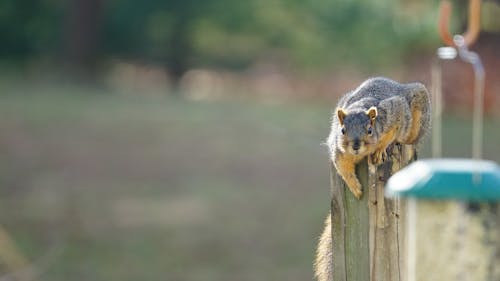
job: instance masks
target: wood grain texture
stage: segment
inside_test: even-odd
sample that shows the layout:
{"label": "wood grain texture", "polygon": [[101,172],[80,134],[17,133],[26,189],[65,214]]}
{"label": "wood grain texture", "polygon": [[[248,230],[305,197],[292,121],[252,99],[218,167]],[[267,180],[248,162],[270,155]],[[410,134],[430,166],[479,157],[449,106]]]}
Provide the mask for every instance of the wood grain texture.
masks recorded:
{"label": "wood grain texture", "polygon": [[347,281],[346,262],[346,253],[345,248],[346,234],[345,227],[346,223],[345,214],[346,209],[345,204],[345,194],[346,187],[344,182],[336,172],[334,165],[331,162],[331,194],[332,198],[331,203],[331,221],[332,229],[331,227],[333,260],[332,265],[333,270],[332,274],[333,280],[343,281]]}
{"label": "wood grain texture", "polygon": [[337,174],[335,168],[331,164],[331,187],[332,201],[331,201],[333,267],[332,280],[339,281],[400,281],[405,280],[406,275],[405,271],[406,267],[405,259],[406,253],[405,229],[406,203],[399,199],[388,199],[384,197],[384,185],[390,175],[407,165],[413,157],[413,147],[404,145],[402,146],[391,146],[388,151],[389,159],[373,173],[369,173],[368,165],[366,158],[357,165],[356,173],[363,187],[364,196],[358,201],[346,187],[344,182]]}

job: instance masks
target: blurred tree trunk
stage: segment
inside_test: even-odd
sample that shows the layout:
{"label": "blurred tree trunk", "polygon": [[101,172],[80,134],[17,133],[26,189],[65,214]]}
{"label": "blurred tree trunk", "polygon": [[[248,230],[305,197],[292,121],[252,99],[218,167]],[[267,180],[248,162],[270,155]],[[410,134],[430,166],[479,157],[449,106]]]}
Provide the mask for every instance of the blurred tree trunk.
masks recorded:
{"label": "blurred tree trunk", "polygon": [[166,67],[171,76],[174,89],[173,93],[176,95],[180,94],[179,84],[180,80],[189,67],[189,58],[192,50],[189,35],[189,31],[190,19],[188,13],[185,12],[181,15],[179,15],[174,26],[172,35],[170,39],[170,52],[167,61]]}
{"label": "blurred tree trunk", "polygon": [[67,5],[65,24],[65,47],[65,62],[70,68],[71,74],[76,75],[75,78],[90,81],[94,79],[97,63],[97,57],[99,41],[99,36],[101,24],[102,0],[71,0]]}

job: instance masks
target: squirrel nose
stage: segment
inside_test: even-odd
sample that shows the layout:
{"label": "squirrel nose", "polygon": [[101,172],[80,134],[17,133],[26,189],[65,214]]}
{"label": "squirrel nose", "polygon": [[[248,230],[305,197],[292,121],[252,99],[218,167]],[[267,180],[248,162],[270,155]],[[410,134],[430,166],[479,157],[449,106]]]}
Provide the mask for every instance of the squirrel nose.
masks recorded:
{"label": "squirrel nose", "polygon": [[360,146],[360,141],[358,140],[354,140],[353,145],[354,146],[352,146],[354,150],[359,150]]}

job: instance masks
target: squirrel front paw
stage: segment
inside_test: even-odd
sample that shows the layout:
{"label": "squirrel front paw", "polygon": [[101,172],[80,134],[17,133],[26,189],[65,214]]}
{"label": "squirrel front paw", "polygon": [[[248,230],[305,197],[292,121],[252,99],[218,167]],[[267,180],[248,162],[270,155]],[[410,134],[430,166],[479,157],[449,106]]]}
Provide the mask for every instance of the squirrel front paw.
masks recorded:
{"label": "squirrel front paw", "polygon": [[371,163],[374,165],[380,165],[385,162],[388,158],[388,156],[386,150],[387,149],[382,149],[375,151],[371,156]]}
{"label": "squirrel front paw", "polygon": [[357,181],[350,184],[348,186],[350,190],[357,199],[360,199],[363,193],[362,190],[361,184]]}

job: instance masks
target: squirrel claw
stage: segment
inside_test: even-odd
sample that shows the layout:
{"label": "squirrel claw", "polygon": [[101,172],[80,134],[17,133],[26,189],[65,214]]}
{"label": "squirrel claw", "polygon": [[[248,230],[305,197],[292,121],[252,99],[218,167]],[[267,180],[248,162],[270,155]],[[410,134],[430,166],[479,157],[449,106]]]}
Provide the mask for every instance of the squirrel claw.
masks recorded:
{"label": "squirrel claw", "polygon": [[361,190],[356,190],[354,191],[354,190],[352,191],[354,196],[359,200],[361,197],[363,193]]}
{"label": "squirrel claw", "polygon": [[350,191],[352,192],[355,197],[359,200],[362,196],[363,192],[362,191],[361,186],[362,185],[358,184],[354,187],[349,186]]}
{"label": "squirrel claw", "polygon": [[372,164],[376,165],[380,165],[385,162],[388,158],[388,157],[387,153],[385,149],[375,151],[371,157]]}

